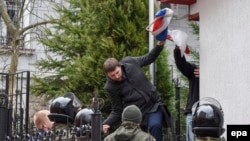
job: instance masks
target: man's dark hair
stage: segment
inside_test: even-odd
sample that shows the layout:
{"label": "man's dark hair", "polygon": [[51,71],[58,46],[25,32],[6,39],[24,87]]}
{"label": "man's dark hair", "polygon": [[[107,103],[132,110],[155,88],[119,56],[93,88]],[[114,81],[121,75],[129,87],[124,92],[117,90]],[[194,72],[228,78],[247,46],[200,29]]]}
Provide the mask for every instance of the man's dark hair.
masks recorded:
{"label": "man's dark hair", "polygon": [[106,59],[106,60],[103,65],[103,69],[105,72],[106,73],[114,71],[117,66],[121,66],[120,65],[117,59],[115,58],[110,58]]}

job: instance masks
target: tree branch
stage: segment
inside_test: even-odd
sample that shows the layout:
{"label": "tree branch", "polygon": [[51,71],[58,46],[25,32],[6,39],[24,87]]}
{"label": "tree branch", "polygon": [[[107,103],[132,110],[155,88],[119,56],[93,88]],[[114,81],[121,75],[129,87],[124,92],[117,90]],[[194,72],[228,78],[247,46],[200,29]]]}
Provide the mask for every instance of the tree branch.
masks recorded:
{"label": "tree branch", "polygon": [[9,16],[7,12],[7,10],[4,3],[4,0],[0,0],[0,13],[3,18],[4,21],[6,25],[8,30],[12,35],[15,34],[16,28],[12,22],[12,21]]}
{"label": "tree branch", "polygon": [[55,23],[57,22],[49,21],[45,21],[41,22],[35,23],[23,28],[23,29],[19,31],[20,36],[21,35],[28,30],[34,28],[38,26],[43,25]]}

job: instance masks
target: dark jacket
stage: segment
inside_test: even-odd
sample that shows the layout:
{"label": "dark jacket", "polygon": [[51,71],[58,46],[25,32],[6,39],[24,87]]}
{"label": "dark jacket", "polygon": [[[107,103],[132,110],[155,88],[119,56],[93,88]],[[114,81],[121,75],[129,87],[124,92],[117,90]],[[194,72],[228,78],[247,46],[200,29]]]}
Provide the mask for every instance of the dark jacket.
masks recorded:
{"label": "dark jacket", "polygon": [[44,137],[45,130],[41,129],[38,129],[38,130],[35,136],[31,138],[31,141],[43,141],[43,139],[45,136]]}
{"label": "dark jacket", "polygon": [[155,141],[154,137],[147,133],[141,130],[139,126],[134,123],[128,122],[123,122],[122,125],[111,134],[104,138],[104,141]]}
{"label": "dark jacket", "polygon": [[134,57],[126,57],[120,61],[123,71],[126,75],[126,79],[119,81],[114,81],[108,78],[105,85],[105,88],[108,92],[111,100],[112,106],[112,110],[106,120],[104,120],[103,124],[107,124],[111,126],[121,121],[121,115],[124,107],[133,104],[139,107],[141,111],[143,116],[143,120],[142,125],[147,123],[146,117],[145,119],[147,113],[156,111],[160,103],[160,98],[156,90],[156,88],[150,81],[144,73],[142,67],[150,64],[156,60],[160,53],[163,49],[163,46],[157,46],[148,53],[142,56]]}
{"label": "dark jacket", "polygon": [[179,48],[176,47],[174,50],[174,54],[175,62],[177,67],[184,76],[186,76],[189,81],[189,92],[186,105],[185,114],[192,113],[192,107],[195,102],[199,100],[199,77],[195,77],[194,73],[194,69],[196,69],[198,65],[192,64],[186,61],[185,56],[181,57],[181,53]]}

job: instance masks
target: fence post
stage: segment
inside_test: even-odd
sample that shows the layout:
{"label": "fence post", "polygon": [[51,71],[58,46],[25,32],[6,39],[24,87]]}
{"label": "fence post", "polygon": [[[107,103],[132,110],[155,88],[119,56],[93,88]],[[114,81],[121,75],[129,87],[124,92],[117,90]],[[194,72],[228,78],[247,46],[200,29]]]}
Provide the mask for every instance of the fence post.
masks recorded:
{"label": "fence post", "polygon": [[0,114],[1,112],[0,121],[0,140],[3,141],[4,141],[7,134],[7,124],[6,120],[7,122],[8,104],[8,96],[5,94],[0,94]]}
{"label": "fence post", "polygon": [[95,113],[91,114],[92,119],[91,122],[92,129],[91,130],[91,137],[92,141],[101,141],[101,137],[102,123],[102,115],[100,109],[100,107],[101,99],[97,97],[98,93],[97,94],[97,90],[95,90],[95,96],[92,100],[92,103],[94,112]]}

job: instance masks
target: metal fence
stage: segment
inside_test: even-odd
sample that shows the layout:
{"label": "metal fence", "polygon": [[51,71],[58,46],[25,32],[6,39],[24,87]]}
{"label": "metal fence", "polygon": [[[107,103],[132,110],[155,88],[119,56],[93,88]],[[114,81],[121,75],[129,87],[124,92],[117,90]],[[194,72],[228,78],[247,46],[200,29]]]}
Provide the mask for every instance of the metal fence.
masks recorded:
{"label": "metal fence", "polygon": [[30,78],[30,74],[29,70],[24,72],[21,72],[13,74],[4,73],[0,73],[0,114],[1,112],[0,121],[0,141],[63,141],[61,140],[70,141],[90,141],[90,135],[96,135],[92,137],[92,141],[101,141],[101,127],[100,129],[101,121],[100,122],[101,114],[99,109],[95,109],[97,105],[94,104],[93,108],[96,110],[92,117],[92,127],[88,125],[81,125],[81,127],[76,127],[72,125],[66,124],[58,126],[54,126],[54,128],[41,134],[41,132],[38,132],[32,123],[30,123],[29,114],[29,110]]}
{"label": "metal fence", "polygon": [[19,138],[24,138],[24,135],[29,133],[29,99],[30,77],[30,72],[19,72],[21,73],[12,74],[4,73],[0,73],[0,114],[1,112],[0,121],[0,140],[3,141],[8,137],[13,138],[17,136],[21,137]]}

